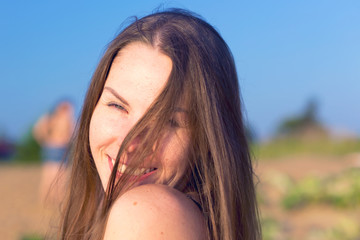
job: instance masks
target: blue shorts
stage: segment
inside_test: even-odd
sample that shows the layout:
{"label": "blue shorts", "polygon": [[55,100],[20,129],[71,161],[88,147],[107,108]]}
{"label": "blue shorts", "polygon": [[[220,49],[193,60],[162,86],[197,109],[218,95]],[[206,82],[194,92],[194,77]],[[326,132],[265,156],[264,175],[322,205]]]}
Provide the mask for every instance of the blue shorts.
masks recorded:
{"label": "blue shorts", "polygon": [[66,156],[68,148],[66,146],[62,147],[54,147],[44,146],[43,145],[41,154],[43,162],[57,162],[61,163],[62,161],[66,162]]}

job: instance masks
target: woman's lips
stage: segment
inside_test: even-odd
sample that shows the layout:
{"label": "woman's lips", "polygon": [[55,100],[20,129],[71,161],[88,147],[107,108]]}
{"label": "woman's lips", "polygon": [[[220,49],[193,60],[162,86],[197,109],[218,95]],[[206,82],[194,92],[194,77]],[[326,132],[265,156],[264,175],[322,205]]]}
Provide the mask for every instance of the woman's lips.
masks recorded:
{"label": "woman's lips", "polygon": [[[148,177],[156,172],[157,168],[140,168],[136,169],[131,179],[135,180],[142,181]],[[119,164],[116,174],[117,179],[118,178],[122,177],[121,176],[125,171],[127,167],[127,165],[125,164]],[[107,155],[108,159],[108,162],[111,173],[112,172],[115,162],[115,160],[111,158],[111,157]]]}

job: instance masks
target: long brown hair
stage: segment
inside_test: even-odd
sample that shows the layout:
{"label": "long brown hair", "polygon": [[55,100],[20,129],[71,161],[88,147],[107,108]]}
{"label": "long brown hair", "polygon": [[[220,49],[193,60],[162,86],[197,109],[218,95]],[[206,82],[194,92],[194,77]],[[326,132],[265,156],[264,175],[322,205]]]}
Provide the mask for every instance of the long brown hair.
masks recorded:
{"label": "long brown hair", "polygon": [[[136,161],[131,162],[132,168],[125,170],[130,174],[149,152],[151,147],[149,143],[161,138],[162,127],[170,117],[180,99],[186,97],[189,120],[187,124],[191,138],[188,172],[182,181],[172,186],[185,193],[194,192],[198,195],[208,227],[208,233],[211,239],[260,239],[260,228],[253,179],[254,175],[243,123],[239,88],[236,70],[232,55],[227,45],[215,29],[195,14],[180,9],[174,9],[152,14],[135,21],[126,28],[112,41],[97,67],[88,90],[74,141],[72,159],[72,171],[69,183],[69,192],[64,207],[64,212],[61,225],[60,239],[102,239],[105,230],[107,218],[111,207],[114,202],[128,186],[126,174],[116,182],[115,176],[120,157],[131,140],[140,134],[145,135],[137,153]],[[92,114],[101,95],[111,64],[118,53],[123,47],[132,42],[142,42],[152,46],[171,58],[173,64],[172,71],[164,89],[146,113],[127,135],[120,148],[106,191],[102,187],[91,152],[89,144],[89,127]]]}

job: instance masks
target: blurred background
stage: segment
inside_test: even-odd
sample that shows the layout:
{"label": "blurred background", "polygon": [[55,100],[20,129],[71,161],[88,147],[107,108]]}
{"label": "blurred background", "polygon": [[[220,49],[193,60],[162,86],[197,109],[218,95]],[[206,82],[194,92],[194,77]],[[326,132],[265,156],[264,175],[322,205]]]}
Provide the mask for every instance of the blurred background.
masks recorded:
{"label": "blurred background", "polygon": [[0,1],[0,82],[0,191],[0,231],[3,239],[43,239],[49,226],[55,227],[50,217],[56,207],[45,207],[39,200],[39,187],[41,183],[42,169],[40,146],[32,134],[33,127],[40,117],[53,111],[58,102],[67,98],[74,106],[76,119],[79,115],[86,90],[93,72],[107,45],[133,15],[141,17],[159,9],[177,7],[188,9],[199,14],[219,31],[231,49],[237,66],[247,126],[247,131],[254,159],[264,239],[347,239],[351,240],[360,239],[360,111],[359,107],[360,75],[360,2],[355,0],[344,1],[328,0],[310,1],[241,1],[190,0],[166,1],[67,1],[15,1]]}

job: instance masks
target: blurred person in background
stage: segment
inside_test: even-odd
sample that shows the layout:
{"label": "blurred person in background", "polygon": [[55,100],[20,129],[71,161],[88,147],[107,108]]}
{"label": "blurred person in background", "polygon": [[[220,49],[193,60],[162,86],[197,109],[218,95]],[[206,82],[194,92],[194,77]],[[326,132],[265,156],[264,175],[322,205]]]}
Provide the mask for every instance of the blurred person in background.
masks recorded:
{"label": "blurred person in background", "polygon": [[[39,191],[41,201],[45,203],[58,203],[60,199],[62,199],[64,190],[63,189],[65,177],[61,175],[66,174],[65,168],[60,168],[62,163],[66,164],[65,156],[69,148],[69,144],[74,128],[74,108],[72,103],[66,99],[58,102],[51,112],[44,115],[38,120],[33,129],[33,133],[34,137],[41,147],[41,154],[43,163],[41,181]],[[59,179],[55,177],[59,175]]]}

